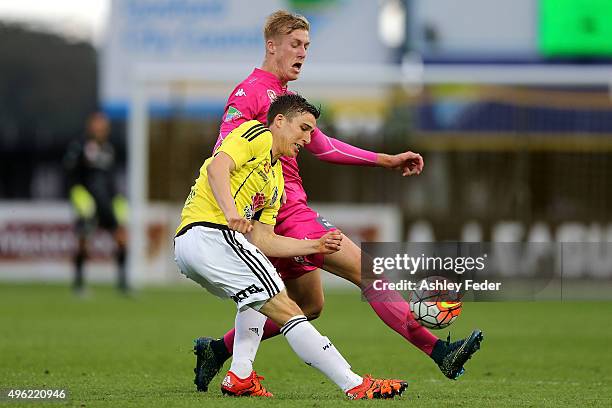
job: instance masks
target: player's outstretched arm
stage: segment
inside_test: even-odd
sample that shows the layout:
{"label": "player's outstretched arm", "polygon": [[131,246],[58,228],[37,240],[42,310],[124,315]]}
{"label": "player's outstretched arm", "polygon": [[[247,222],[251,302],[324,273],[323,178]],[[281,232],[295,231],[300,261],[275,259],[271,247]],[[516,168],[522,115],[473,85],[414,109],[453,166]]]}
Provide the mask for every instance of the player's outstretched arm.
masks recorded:
{"label": "player's outstretched arm", "polygon": [[208,181],[214,196],[228,223],[228,227],[233,230],[243,233],[247,233],[253,229],[252,224],[245,218],[240,216],[238,212],[234,201],[231,194],[230,181],[230,173],[235,170],[235,164],[232,158],[227,154],[223,152],[219,152],[207,167],[207,171]]}
{"label": "player's outstretched arm", "polygon": [[251,232],[247,235],[247,239],[261,250],[266,256],[284,258],[298,256],[304,256],[318,253],[327,254],[331,254],[340,250],[342,238],[342,232],[337,230],[329,232],[317,240],[300,240],[281,236],[274,234],[274,226],[255,221]]}
{"label": "player's outstretched arm", "polygon": [[378,166],[386,168],[401,171],[403,177],[404,176],[418,175],[423,171],[424,163],[422,156],[420,154],[409,151],[394,155],[390,155],[381,153],[378,154]]}
{"label": "player's outstretched arm", "polygon": [[423,168],[423,159],[419,154],[411,152],[406,152],[394,155],[390,155],[382,153],[377,153],[358,148],[349,144],[328,136],[318,129],[315,129],[310,143],[305,146],[314,156],[323,161],[337,164],[367,166],[377,166],[392,169],[402,170],[402,176],[420,174]]}

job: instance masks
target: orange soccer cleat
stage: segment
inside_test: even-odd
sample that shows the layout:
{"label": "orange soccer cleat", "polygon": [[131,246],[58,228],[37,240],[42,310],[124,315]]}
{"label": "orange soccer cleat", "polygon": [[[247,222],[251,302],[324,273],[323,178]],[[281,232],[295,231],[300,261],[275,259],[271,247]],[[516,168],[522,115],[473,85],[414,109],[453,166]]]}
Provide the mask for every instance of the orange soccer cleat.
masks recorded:
{"label": "orange soccer cleat", "polygon": [[373,379],[370,375],[366,375],[363,379],[363,383],[347,391],[346,394],[351,400],[362,399],[383,399],[392,398],[397,395],[401,395],[407,387],[408,385],[405,381],[390,379]]}
{"label": "orange soccer cleat", "polygon": [[228,371],[223,381],[222,380],[221,390],[223,394],[233,396],[247,396],[270,397],[274,396],[261,385],[260,380],[264,380],[264,377],[258,376],[255,371],[252,371],[250,375],[244,379],[238,378],[232,371]]}

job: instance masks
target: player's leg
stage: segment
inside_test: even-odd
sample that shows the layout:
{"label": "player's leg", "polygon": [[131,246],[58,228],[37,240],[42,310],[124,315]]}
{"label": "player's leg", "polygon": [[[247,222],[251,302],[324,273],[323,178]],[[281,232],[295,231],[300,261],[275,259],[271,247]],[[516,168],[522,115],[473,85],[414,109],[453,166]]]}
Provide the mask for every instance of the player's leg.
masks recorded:
{"label": "player's leg", "polygon": [[77,239],[77,249],[73,260],[74,264],[74,274],[73,289],[76,294],[82,294],[84,290],[84,264],[87,257],[87,252],[86,245],[87,241],[85,236],[80,235]]}
{"label": "player's leg", "polygon": [[[319,317],[323,307],[324,297],[321,279],[319,270],[314,270],[295,278],[283,280],[289,297],[299,306],[308,320],[313,320]],[[218,357],[224,361],[232,355],[235,332],[233,328],[222,337],[225,350],[221,350],[221,345],[218,340],[214,340],[217,344],[213,345],[215,350],[219,350]],[[271,320],[266,320],[263,330],[262,341],[280,334],[280,327]]]}
{"label": "player's leg", "polygon": [[117,286],[120,291],[124,293],[128,292],[129,288],[127,280],[126,264],[127,256],[126,248],[127,242],[127,235],[126,230],[124,226],[119,225],[115,230],[113,234],[113,237],[116,243],[116,252],[115,254],[117,266]]}
{"label": "player's leg", "polygon": [[315,320],[321,315],[324,305],[324,296],[323,287],[321,279],[321,271],[318,269],[314,269],[295,278],[287,279],[283,279],[287,290],[288,295],[300,308],[309,321]]}
{"label": "player's leg", "polygon": [[267,317],[251,307],[247,307],[240,310],[237,314],[235,319],[233,345],[232,343],[233,356],[229,371],[233,373],[239,378],[247,378],[253,370],[253,363],[260,343],[264,325]]}
{"label": "player's leg", "polygon": [[[345,237],[341,250],[324,258],[323,265],[324,269],[355,284],[361,288],[364,296],[380,319],[389,327],[432,358],[445,376],[451,379],[456,379],[465,372],[463,366],[480,347],[483,336],[481,330],[474,330],[467,338],[450,343],[450,338],[445,342],[439,339],[414,319],[410,310],[408,302],[397,292],[393,290],[375,290],[370,284],[362,285],[361,265],[363,256],[367,256],[350,239]],[[367,275],[364,282],[374,282]],[[365,259],[365,264],[371,263],[369,257]],[[365,267],[364,274],[373,269]]]}
{"label": "player's leg", "polygon": [[88,237],[95,228],[95,220],[92,219],[78,218],[75,223],[75,232],[77,240],[77,247],[73,259],[74,273],[73,288],[74,294],[81,296],[85,294],[85,286],[84,265],[87,259],[87,243]]}
{"label": "player's leg", "polygon": [[[256,271],[268,281],[268,293],[281,290],[263,302],[255,302],[260,298],[266,296],[263,289],[255,293],[241,297],[239,293],[232,297],[244,300],[243,304],[257,309],[279,326],[281,331],[296,354],[309,365],[318,369],[337,385],[351,398],[390,398],[403,393],[408,384],[403,381],[362,378],[350,370],[350,366],[327,337],[322,336],[312,325],[299,307],[287,294],[283,282],[273,266],[263,254],[241,234],[230,233],[229,240],[238,254]],[[240,358],[242,360],[238,366],[245,371],[251,369],[259,341],[242,341],[244,333],[250,331],[253,327],[257,331],[263,327],[263,319],[253,313],[243,313],[244,319],[237,319],[236,334],[234,342],[234,359]],[[234,392],[236,385],[246,386],[248,390],[260,388],[259,379],[253,370],[251,376],[242,380],[230,369],[224,380],[222,390],[233,395],[241,395]],[[321,281],[313,278],[320,285]]]}
{"label": "player's leg", "polygon": [[[413,319],[410,313],[408,303],[395,291],[374,292],[369,288],[362,288],[366,297],[374,311],[384,323],[430,356],[437,343],[439,349],[444,343]],[[320,267],[361,287],[361,258],[362,254],[360,248],[349,239],[345,237],[340,251],[325,257],[318,255],[281,260],[275,265],[285,280],[295,274],[299,274],[301,270],[311,270]],[[300,239],[317,239],[329,231],[335,228],[331,223],[307,207],[300,215],[299,221],[287,220],[276,226],[275,230],[278,234]],[[295,292],[299,292],[298,288],[293,288]],[[322,290],[321,292],[321,308],[322,306]],[[435,357],[439,353],[434,353]]]}
{"label": "player's leg", "polygon": [[236,355],[231,369],[237,372],[224,380],[223,388],[231,388],[230,394],[243,395],[272,396],[261,385],[257,376],[251,368],[259,343],[263,323],[266,318],[258,312],[248,309],[251,303],[263,303],[284,288],[278,275],[275,279],[261,263],[261,259],[254,259],[252,253],[247,253],[243,246],[247,240],[240,234],[243,241],[238,241],[233,232],[223,228],[195,226],[175,238],[175,259],[180,268],[181,272],[216,296],[234,300],[239,308],[236,318],[237,332],[235,337]]}
{"label": "player's leg", "polygon": [[351,371],[350,367],[328,339],[324,337],[308,322],[301,309],[287,295],[283,282],[268,259],[241,234],[223,230],[219,231],[203,227],[195,227],[175,239],[175,256],[181,270],[187,276],[219,296],[231,297],[239,307],[234,348],[236,359],[242,359],[236,370],[251,370],[250,375],[245,378],[240,377],[230,369],[222,382],[222,391],[227,394],[239,396],[244,395],[271,396],[260,384],[260,378],[252,368],[259,339],[244,338],[245,331],[258,332],[263,326],[263,317],[244,309],[248,307],[258,309],[277,324],[295,352],[306,362],[322,371],[352,398],[390,398],[403,392],[407,386],[405,382],[394,380],[379,380],[368,377],[362,378]]}
{"label": "player's leg", "polygon": [[[324,298],[320,275],[317,266],[301,257],[294,258],[276,258],[272,261],[285,283],[289,297],[295,300],[309,319],[314,319],[320,314],[323,306]],[[194,340],[194,353],[196,357],[195,378],[194,382],[200,391],[206,391],[208,384],[219,371],[223,364],[232,355],[235,335],[235,329],[231,329],[222,338],[201,337]],[[296,221],[294,217],[291,222],[286,221],[276,226],[275,230],[277,234],[298,239],[308,238],[309,231],[327,231],[326,220],[318,218],[317,214],[308,209],[301,221]],[[280,327],[270,320],[264,323],[262,341],[280,334]],[[323,256],[316,257],[316,262],[322,263]]]}
{"label": "player's leg", "polygon": [[353,283],[362,289],[364,296],[380,319],[388,326],[429,356],[439,339],[413,319],[409,309],[409,304],[395,291],[388,290],[384,291],[376,291],[371,287],[361,287],[361,264],[362,254],[360,248],[345,236],[341,250],[324,258],[323,269],[347,280]]}
{"label": "player's leg", "polygon": [[[363,293],[378,317],[388,326],[435,360],[439,365],[446,349],[444,343],[413,319],[409,309],[409,304],[395,291],[375,291],[368,287],[363,287]],[[362,254],[360,248],[345,236],[341,250],[325,257],[318,255],[281,260],[275,265],[285,280],[295,274],[299,274],[301,270],[311,270],[315,268],[322,268],[353,283],[361,289],[361,262]],[[331,223],[309,208],[305,208],[299,215],[298,219],[289,219],[276,226],[275,230],[277,234],[300,239],[317,239],[329,231],[336,228]],[[299,289],[293,288],[295,293],[299,293]],[[321,292],[321,308],[322,306],[322,290]],[[367,271],[372,268],[363,268]]]}
{"label": "player's leg", "polygon": [[109,202],[104,205],[101,204],[98,206],[99,222],[100,227],[105,229],[111,233],[115,242],[115,259],[117,270],[117,289],[123,293],[127,293],[129,289],[127,281],[126,262],[126,253],[127,235],[125,227],[119,223],[113,211],[112,204]]}
{"label": "player's leg", "polygon": [[[223,365],[233,354],[236,334],[238,327],[238,323],[221,338],[201,337],[194,341],[194,353],[196,357],[195,377],[194,381],[199,391],[206,391],[209,383],[220,370]],[[290,279],[284,279],[285,284],[289,297],[294,300],[308,320],[316,319],[321,313],[324,302],[324,297],[320,271],[317,269],[295,271]],[[265,319],[260,340],[264,340],[280,334],[280,327],[270,319]]]}
{"label": "player's leg", "polygon": [[284,336],[293,350],[307,365],[317,368],[347,394],[351,399],[374,398],[391,398],[397,395],[401,395],[407,386],[406,382],[398,380],[389,380],[373,379],[367,375],[364,379],[352,371],[350,365],[339,352],[328,338],[320,334],[308,320],[296,303],[287,296],[286,292],[282,291],[263,305],[260,311],[281,327],[281,332]]}

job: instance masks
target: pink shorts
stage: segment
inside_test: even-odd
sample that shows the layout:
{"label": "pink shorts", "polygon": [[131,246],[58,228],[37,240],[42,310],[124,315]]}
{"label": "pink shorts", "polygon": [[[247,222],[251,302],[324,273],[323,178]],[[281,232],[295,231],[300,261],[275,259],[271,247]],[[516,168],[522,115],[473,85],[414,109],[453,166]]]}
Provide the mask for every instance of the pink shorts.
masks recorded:
{"label": "pink shorts", "polygon": [[[288,218],[275,226],[275,232],[276,234],[297,239],[318,239],[329,231],[337,228],[314,211],[307,207],[297,214],[293,214]],[[292,257],[294,258],[269,258],[277,270],[283,280],[295,279],[307,273],[317,269],[323,265],[324,257],[321,253],[315,255]]]}

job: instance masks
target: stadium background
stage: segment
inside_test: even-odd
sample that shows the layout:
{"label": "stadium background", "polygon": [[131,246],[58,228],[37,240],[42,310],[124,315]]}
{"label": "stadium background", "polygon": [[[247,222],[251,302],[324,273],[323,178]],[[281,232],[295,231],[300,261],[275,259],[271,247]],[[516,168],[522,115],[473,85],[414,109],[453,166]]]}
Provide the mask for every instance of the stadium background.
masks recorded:
{"label": "stadium background", "polygon": [[[612,6],[597,0],[433,1],[303,0],[258,2],[199,0],[113,0],[103,37],[96,43],[38,26],[0,21],[0,321],[8,332],[0,343],[1,355],[8,356],[0,376],[0,387],[46,382],[43,364],[67,364],[51,383],[73,382],[77,396],[86,402],[90,383],[81,377],[79,358],[90,341],[101,351],[122,343],[104,330],[118,334],[140,321],[138,339],[151,334],[169,343],[153,354],[166,363],[183,348],[178,333],[200,334],[195,325],[218,334],[231,319],[231,310],[202,295],[180,277],[171,259],[171,238],[181,204],[199,166],[214,145],[224,101],[235,84],[261,62],[263,52],[259,30],[265,16],[279,7],[303,12],[313,23],[311,48],[302,78],[290,86],[323,106],[322,128],[330,135],[373,150],[394,153],[409,149],[423,154],[426,168],[422,176],[405,179],[381,169],[345,167],[324,164],[303,153],[300,158],[305,187],[313,204],[356,240],[611,242],[612,110],[612,47]],[[91,298],[81,302],[69,296],[70,258],[75,246],[61,160],[69,141],[81,136],[86,115],[100,105],[113,119],[112,139],[119,153],[121,167],[116,180],[129,197],[132,193],[129,178],[130,108],[138,82],[147,95],[146,235],[145,258],[135,260],[144,292],[131,303],[116,298],[104,287],[95,289]],[[599,405],[610,393],[604,360],[579,352],[585,363],[573,381],[560,356],[572,352],[572,339],[595,349],[609,340],[610,303],[568,304],[468,305],[455,330],[464,331],[477,324],[505,338],[498,348],[474,361],[474,380],[463,388],[459,382],[443,393],[442,401],[456,402],[453,397],[478,398],[486,405],[496,405],[495,398],[487,399],[482,388],[499,381],[527,394],[518,405],[572,404],[579,392],[584,402]],[[345,315],[357,310],[374,319],[357,295],[332,278],[322,328],[349,328],[360,320]],[[529,335],[514,340],[527,349],[536,340],[549,347],[551,366],[562,368],[557,377],[546,378],[546,361],[530,367],[528,352],[515,376],[495,377],[518,351],[511,346],[512,332],[526,326]],[[87,268],[91,280],[102,284],[112,280],[112,240],[100,233],[91,245],[94,258]],[[197,401],[189,392],[189,359],[183,354],[165,377],[155,377],[152,383],[128,382],[136,387],[169,386],[183,390],[179,397]],[[603,250],[604,274],[593,272],[595,260],[584,257],[578,278],[600,284],[612,279],[612,252]],[[175,338],[159,331],[173,321],[172,304],[188,306],[187,298],[200,308],[186,314]],[[412,352],[407,362],[431,389],[445,384]],[[400,341],[374,322],[375,331],[365,330],[360,342],[377,341],[396,348]],[[109,368],[93,400],[102,404],[104,389],[116,389],[115,404],[129,391],[113,385]],[[48,355],[43,341],[21,339],[46,335],[54,347],[69,345],[77,351]],[[561,320],[584,323],[584,338],[561,327]],[[356,357],[362,363],[403,375],[402,368]],[[116,364],[132,381],[141,366]],[[29,345],[43,353],[42,362],[23,356]],[[150,362],[132,343],[120,355],[130,359],[127,349]],[[538,385],[559,400],[538,399]],[[213,321],[208,327],[202,309],[215,310]],[[118,324],[115,317],[130,309],[132,318]],[[436,398],[435,392],[418,389],[426,402]],[[504,317],[509,310],[519,310],[524,320]],[[275,359],[263,346],[261,364]],[[305,372],[302,381],[319,383],[315,374]],[[93,359],[94,372],[104,359],[102,353]],[[565,317],[542,323],[558,310]],[[231,67],[222,78],[208,73]],[[353,359],[358,347],[346,345]],[[565,337],[557,348],[552,336]],[[101,337],[81,336],[87,329]],[[101,322],[87,322],[95,314]],[[68,324],[62,332],[54,324]]]}

